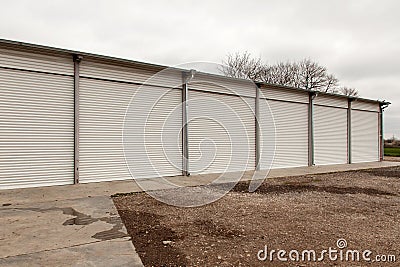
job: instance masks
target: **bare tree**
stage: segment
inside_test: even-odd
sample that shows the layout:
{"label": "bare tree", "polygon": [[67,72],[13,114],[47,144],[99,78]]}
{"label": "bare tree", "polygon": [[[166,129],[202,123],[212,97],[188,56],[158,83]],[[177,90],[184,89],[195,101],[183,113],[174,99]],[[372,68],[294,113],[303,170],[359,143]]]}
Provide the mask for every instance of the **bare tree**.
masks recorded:
{"label": "bare tree", "polygon": [[356,97],[360,94],[358,92],[355,88],[351,88],[343,86],[344,87],[339,88],[339,93],[347,96],[352,96]]}
{"label": "bare tree", "polygon": [[326,73],[327,71],[325,67],[319,65],[315,62],[314,62],[309,59],[304,59],[297,64],[298,66],[299,75],[301,87],[304,89],[311,90],[323,90],[326,86],[326,78],[327,74]]}
{"label": "bare tree", "polygon": [[325,92],[337,92],[337,90],[336,88],[338,87],[339,81],[333,74],[328,74],[326,78],[326,85],[324,93]]}
{"label": "bare tree", "polygon": [[293,86],[298,87],[299,84],[297,76],[298,72],[298,66],[289,62],[282,62],[274,65],[265,65],[261,73],[261,81],[269,83],[282,85],[289,86]]}
{"label": "bare tree", "polygon": [[260,76],[263,68],[263,64],[260,58],[252,58],[249,52],[245,52],[242,54],[238,53],[232,54],[228,54],[226,60],[223,61],[223,65],[220,71],[225,75],[231,77],[237,78],[248,79],[256,81],[260,80],[261,76]]}
{"label": "bare tree", "polygon": [[339,88],[339,80],[332,74],[328,73],[327,68],[318,64],[310,59],[304,59],[298,62],[280,62],[272,65],[263,63],[261,58],[252,58],[250,53],[246,52],[242,53],[229,54],[226,60],[223,61],[224,65],[221,71],[227,76],[238,78],[243,78],[275,84],[294,87],[309,90],[314,90],[323,92],[338,93],[355,96],[359,94],[356,89],[344,87]]}

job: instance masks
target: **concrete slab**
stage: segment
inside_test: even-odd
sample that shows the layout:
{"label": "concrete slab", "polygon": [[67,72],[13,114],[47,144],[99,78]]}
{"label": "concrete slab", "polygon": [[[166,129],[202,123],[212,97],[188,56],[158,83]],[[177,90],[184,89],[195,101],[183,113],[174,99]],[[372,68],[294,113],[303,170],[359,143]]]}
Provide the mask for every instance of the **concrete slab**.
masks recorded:
{"label": "concrete slab", "polygon": [[[132,244],[125,228],[121,221],[110,197],[106,196],[99,196],[66,200],[20,204],[1,207],[0,212],[0,260],[0,266],[20,266],[26,264],[30,266],[34,265],[41,266],[77,266],[81,265],[104,266],[121,266],[128,262],[133,266],[141,266],[142,264]],[[117,255],[123,255],[120,260]]]}
{"label": "concrete slab", "polygon": [[[133,247],[131,241],[122,241],[111,240],[103,242],[98,242],[86,244],[53,250],[15,256],[4,258],[0,258],[0,266],[20,267],[23,266],[102,266],[106,267],[113,266],[129,266],[136,267],[143,266],[140,259],[136,254],[132,254]],[[104,255],[106,251],[108,255]]]}

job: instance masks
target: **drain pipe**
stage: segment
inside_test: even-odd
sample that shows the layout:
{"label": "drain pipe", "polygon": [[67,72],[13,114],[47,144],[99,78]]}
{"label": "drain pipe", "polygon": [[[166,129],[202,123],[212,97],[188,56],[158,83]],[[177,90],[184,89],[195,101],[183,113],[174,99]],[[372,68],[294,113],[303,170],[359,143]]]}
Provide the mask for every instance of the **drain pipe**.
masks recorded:
{"label": "drain pipe", "polygon": [[308,120],[308,157],[309,155],[308,161],[308,165],[311,166],[315,165],[314,158],[314,103],[313,105],[315,97],[317,97],[318,93],[319,92],[311,91],[309,93],[309,101]]}
{"label": "drain pipe", "polygon": [[80,155],[79,148],[79,144],[80,140],[79,135],[79,117],[80,111],[79,112],[80,103],[79,105],[80,96],[79,98],[80,93],[79,86],[80,64],[81,61],[83,57],[80,55],[73,55],[74,69],[74,184],[78,184],[79,182],[79,153]]}
{"label": "drain pipe", "polygon": [[380,149],[380,161],[383,161],[384,159],[384,131],[383,114],[384,110],[392,103],[386,102],[381,102],[379,108],[379,131]]}
{"label": "drain pipe", "polygon": [[189,165],[189,150],[188,143],[189,145],[188,136],[188,83],[193,79],[196,72],[196,71],[192,69],[188,72],[182,72],[182,128],[182,175],[185,176],[190,176]]}
{"label": "drain pipe", "polygon": [[255,170],[258,171],[260,170],[260,157],[261,153],[260,148],[260,120],[259,122],[260,114],[260,89],[258,84],[254,87],[256,87],[255,109],[255,154]]}
{"label": "drain pipe", "polygon": [[352,127],[351,113],[352,107],[352,102],[356,100],[352,97],[349,97],[348,99],[347,118],[347,144],[348,160],[348,164],[351,164],[352,162],[352,133],[351,135]]}

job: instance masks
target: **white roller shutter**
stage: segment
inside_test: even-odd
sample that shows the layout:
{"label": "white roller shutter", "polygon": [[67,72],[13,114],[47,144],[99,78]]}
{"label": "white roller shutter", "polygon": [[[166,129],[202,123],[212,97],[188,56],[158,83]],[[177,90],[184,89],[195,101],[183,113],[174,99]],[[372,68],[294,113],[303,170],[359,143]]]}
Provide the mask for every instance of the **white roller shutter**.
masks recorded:
{"label": "white roller shutter", "polygon": [[[304,103],[284,102],[285,101],[268,100],[268,103],[272,113],[275,126],[275,156],[272,164],[272,168],[284,168],[304,166],[308,166],[308,105]],[[270,127],[269,110],[267,110],[265,105],[260,105],[261,129],[263,130],[262,137],[262,153],[272,153],[269,144],[271,141],[271,131],[273,131],[273,127]],[[260,162],[260,169],[267,169],[270,167],[267,160]],[[260,98],[260,101],[267,101],[265,100]],[[268,95],[265,92],[263,96]]]}
{"label": "white roller shutter", "polygon": [[255,125],[254,112],[255,99],[230,95],[219,94],[208,92],[202,92],[194,90],[189,90],[189,107],[188,112],[189,122],[188,126],[189,138],[189,169],[192,174],[219,173],[240,171],[247,170],[254,170],[255,166]]}
{"label": "white roller shutter", "polygon": [[[74,148],[74,110],[73,77],[31,72],[19,70],[4,69],[0,68],[0,189],[72,184],[74,180],[73,152]],[[35,55],[35,61],[30,61],[28,57],[23,59],[17,57],[19,53],[11,53],[5,58],[1,58],[1,65],[6,62],[8,67],[26,67],[39,70],[52,70],[39,55]],[[34,66],[40,61],[40,65]],[[70,65],[73,65],[70,58]]]}
{"label": "white roller shutter", "polygon": [[379,161],[379,146],[378,119],[379,113],[370,111],[352,110],[351,113],[351,123],[352,127],[351,132],[352,154],[352,163],[364,162],[368,162]]}
{"label": "white roller shutter", "polygon": [[125,155],[131,169],[130,170],[134,178],[143,178],[182,175],[182,169],[181,133],[182,123],[181,90],[146,86],[141,88],[135,95],[126,116],[124,134],[124,141],[128,144],[125,148]]}
{"label": "white roller shutter", "polygon": [[347,163],[347,109],[334,107],[314,105],[314,161],[316,165],[343,164]]}
{"label": "white roller shutter", "polygon": [[[179,139],[167,140],[162,139],[164,124],[172,110],[179,106],[181,98],[181,90],[145,86],[140,88],[136,85],[91,79],[81,78],[80,91],[80,179],[82,183],[130,179],[135,178],[144,178],[177,175],[181,174],[181,166],[175,164],[181,164],[181,153],[177,144]],[[181,113],[177,113],[168,125],[173,128],[173,132],[179,132],[181,123]],[[126,134],[129,139],[129,146],[123,147],[123,131],[125,115],[129,116]],[[132,177],[125,160],[124,148],[129,155],[128,159],[130,166],[134,167]],[[128,106],[134,93],[138,96],[131,102],[134,108],[130,109],[130,113],[126,114]],[[165,93],[163,97],[158,103],[156,97]],[[164,153],[167,145],[168,155]],[[149,164],[149,160],[153,165]]]}

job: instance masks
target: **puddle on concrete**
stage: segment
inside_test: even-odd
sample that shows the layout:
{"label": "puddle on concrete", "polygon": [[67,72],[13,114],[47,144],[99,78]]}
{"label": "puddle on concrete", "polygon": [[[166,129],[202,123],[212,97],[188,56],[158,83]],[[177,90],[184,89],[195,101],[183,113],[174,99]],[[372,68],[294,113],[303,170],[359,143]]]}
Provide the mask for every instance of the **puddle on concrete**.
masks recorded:
{"label": "puddle on concrete", "polygon": [[67,220],[62,224],[65,225],[88,225],[95,222],[99,220],[100,219],[94,218],[93,218],[89,215],[84,214],[79,212],[74,209],[69,207],[70,208],[60,208],[63,212],[63,214],[74,216],[76,217]]}
{"label": "puddle on concrete", "polygon": [[104,221],[108,223],[113,225],[112,229],[104,231],[99,232],[92,236],[94,238],[101,240],[111,240],[113,239],[127,237],[128,235],[120,231],[122,228],[122,222],[120,218],[118,217],[106,217],[104,218],[100,218],[101,221]]}
{"label": "puddle on concrete", "polygon": [[71,207],[62,208],[56,207],[51,208],[42,209],[40,208],[16,208],[19,210],[27,210],[37,212],[58,211],[62,211],[63,214],[68,215],[74,216],[74,218],[67,219],[63,224],[64,226],[77,225],[89,225],[93,223],[98,221],[102,221],[112,225],[112,229],[104,231],[98,232],[91,237],[104,241],[105,240],[109,240],[126,237],[130,236],[121,231],[123,226],[121,219],[118,217],[106,217],[94,218],[90,215],[85,214],[77,211]]}

